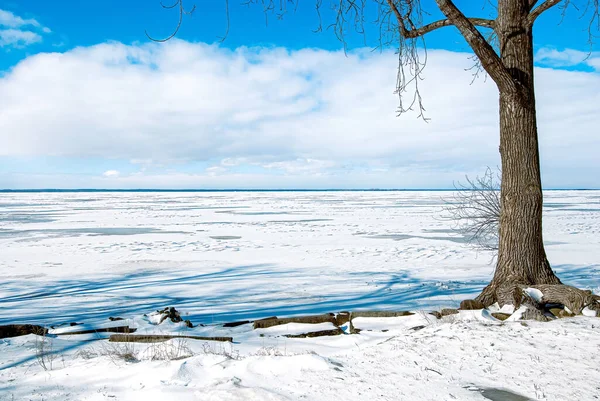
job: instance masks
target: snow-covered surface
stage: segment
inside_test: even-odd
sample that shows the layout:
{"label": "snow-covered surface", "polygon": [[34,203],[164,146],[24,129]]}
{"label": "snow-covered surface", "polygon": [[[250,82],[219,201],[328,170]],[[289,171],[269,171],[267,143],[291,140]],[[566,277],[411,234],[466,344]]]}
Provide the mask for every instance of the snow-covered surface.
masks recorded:
{"label": "snow-covered surface", "polygon": [[541,302],[543,297],[543,293],[538,289],[534,288],[527,288],[523,290],[530,298],[536,302],[540,303]]}
{"label": "snow-covered surface", "polygon": [[591,309],[586,306],[586,307],[583,308],[582,313],[585,316],[592,317],[596,317],[597,315],[597,311]]}
{"label": "snow-covered surface", "polygon": [[[188,340],[175,340],[154,344],[129,344],[57,338],[48,339],[57,355],[45,371],[35,359],[36,341],[33,335],[1,340],[0,399],[5,400],[277,400],[379,399],[388,400],[484,400],[481,391],[504,390],[534,400],[595,400],[600,393],[600,362],[597,351],[600,344],[600,318],[579,317],[548,322],[507,323],[463,320],[460,314],[426,322],[424,328],[412,325],[423,321],[423,316],[380,319],[359,318],[363,327],[374,329],[386,327],[388,332],[364,331],[360,334],[301,339],[259,337],[248,327],[243,328],[239,342],[233,344]],[[138,360],[127,362],[118,355],[132,352]]]}
{"label": "snow-covered surface", "polygon": [[[77,322],[91,327],[129,325],[144,333],[234,337],[234,344],[206,342],[172,340],[161,345],[136,345],[137,363],[125,362],[107,353],[106,333],[48,338],[57,354],[52,370],[44,371],[35,358],[36,338],[31,336],[0,340],[0,400],[31,400],[274,399],[382,399],[481,400],[486,389],[507,389],[532,399],[587,400],[600,395],[599,372],[600,318],[586,317],[543,323],[497,322],[488,311],[462,311],[438,321],[424,312],[441,307],[456,307],[461,300],[473,296],[490,280],[493,269],[491,254],[469,248],[442,216],[443,199],[452,195],[444,192],[230,192],[226,193],[67,193],[0,194],[0,324],[22,323],[53,325]],[[600,191],[552,191],[545,193],[544,237],[550,262],[565,283],[598,291],[600,284]],[[226,330],[215,323],[362,309],[424,311],[402,318],[356,318],[354,324],[361,334],[299,339],[282,336],[334,328],[330,323],[252,330],[250,323]],[[158,326],[149,313],[173,305],[195,324],[205,324],[191,329],[168,321]],[[180,360],[151,360],[154,355],[194,355]],[[66,332],[79,327],[61,326],[55,330]],[[108,316],[126,319],[109,323]]]}
{"label": "snow-covered surface", "polygon": [[[452,222],[442,219],[443,198],[452,198],[449,192],[309,192],[169,193],[66,193],[0,194],[0,272],[4,281],[0,291],[0,324],[19,322],[50,324],[74,321],[88,323],[104,322],[110,316],[130,317],[168,306],[178,306],[195,323],[210,323],[266,317],[363,309],[422,309],[457,306],[459,301],[477,293],[490,279],[493,271],[492,254],[469,248],[461,237],[452,232]],[[600,286],[600,191],[557,191],[546,193],[544,231],[550,261],[565,283],[595,290]]]}
{"label": "snow-covered surface", "polygon": [[514,322],[520,320],[523,315],[526,311],[527,310],[527,306],[523,305],[516,310],[514,312],[511,316],[506,319],[507,322]]}
{"label": "snow-covered surface", "polygon": [[512,314],[514,311],[514,306],[511,304],[507,304],[500,307],[498,303],[497,302],[492,305],[491,305],[487,308],[491,313],[498,312],[508,314]]}

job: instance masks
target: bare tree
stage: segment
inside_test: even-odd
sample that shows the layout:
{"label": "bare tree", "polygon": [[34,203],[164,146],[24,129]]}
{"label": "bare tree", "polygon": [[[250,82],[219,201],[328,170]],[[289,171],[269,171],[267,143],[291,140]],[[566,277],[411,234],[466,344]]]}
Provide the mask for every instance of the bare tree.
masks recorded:
{"label": "bare tree", "polygon": [[455,191],[450,199],[445,199],[446,206],[444,208],[445,216],[453,225],[454,230],[465,237],[468,242],[481,249],[493,251],[498,251],[500,210],[500,176],[488,168],[484,174],[473,179],[465,177],[466,183],[455,183]]}
{"label": "bare tree", "polygon": [[[572,9],[582,14],[582,25],[588,30],[590,44],[599,28],[599,0],[486,0],[493,18],[468,17],[450,0],[329,0],[331,23],[325,25],[345,44],[345,33],[352,30],[364,33],[364,19],[370,6],[377,15],[376,23],[380,34],[380,46],[396,45],[398,49],[399,61],[397,88],[400,98],[400,113],[416,107],[422,117],[424,109],[418,86],[426,60],[423,37],[429,32],[451,26],[458,30],[474,53],[477,61],[477,69],[484,71],[496,84],[499,95],[501,173],[502,179],[500,197],[502,207],[500,213],[498,256],[494,277],[477,298],[486,306],[498,301],[500,304],[513,303],[522,288],[528,286],[560,286],[561,282],[551,268],[546,256],[542,235],[542,191],[540,169],[534,79],[533,26],[540,16],[553,7],[561,7],[563,14]],[[298,6],[299,0],[247,0],[243,4],[260,6],[266,14],[274,14],[279,17]],[[423,5],[435,7],[445,16],[441,20],[425,23]],[[179,27],[186,11],[183,0],[175,0],[174,4],[165,6],[179,9]],[[323,0],[315,0],[320,27],[322,24]],[[572,289],[562,285],[553,291],[555,301],[560,300],[561,287]],[[228,14],[229,1],[223,0]],[[564,296],[569,297],[565,288]]]}

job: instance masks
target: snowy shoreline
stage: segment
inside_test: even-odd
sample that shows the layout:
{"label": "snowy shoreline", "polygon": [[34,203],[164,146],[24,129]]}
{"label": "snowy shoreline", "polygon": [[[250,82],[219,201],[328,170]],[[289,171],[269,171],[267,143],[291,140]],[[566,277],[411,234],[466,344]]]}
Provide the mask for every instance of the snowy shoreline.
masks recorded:
{"label": "snowy shoreline", "polygon": [[[0,399],[55,400],[136,400],[140,399],[197,400],[284,400],[297,399],[322,400],[341,397],[365,400],[376,398],[387,400],[572,400],[594,400],[600,394],[598,348],[600,344],[600,319],[581,316],[549,322],[494,322],[482,316],[481,311],[465,311],[438,320],[423,313],[394,318],[356,318],[355,326],[363,330],[358,334],[305,338],[286,338],[283,333],[322,329],[328,325],[290,324],[257,330],[242,326],[228,330],[236,333],[233,344],[177,339],[153,344],[109,343],[99,334],[86,338],[82,335],[45,337],[46,345],[53,353],[40,363],[40,337],[31,335],[0,340],[3,363],[0,367]],[[164,327],[152,325],[140,318],[130,323],[145,333],[193,333],[179,324],[167,323]],[[548,365],[561,368],[547,369]]]}

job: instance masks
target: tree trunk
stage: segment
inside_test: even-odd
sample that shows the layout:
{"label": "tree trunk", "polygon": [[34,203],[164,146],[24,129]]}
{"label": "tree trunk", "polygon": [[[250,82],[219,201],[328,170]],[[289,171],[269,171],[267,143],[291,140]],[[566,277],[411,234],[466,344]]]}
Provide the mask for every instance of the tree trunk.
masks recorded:
{"label": "tree trunk", "polygon": [[561,284],[559,280],[552,270],[547,260],[544,248],[542,234],[542,196],[534,89],[533,46],[531,29],[527,27],[526,20],[529,10],[529,0],[503,0],[498,3],[498,15],[496,29],[500,44],[500,58],[517,84],[518,91],[500,87],[500,148],[502,167],[501,200],[501,210],[499,230],[499,249],[496,269],[492,281],[477,298],[486,306],[496,302],[502,304],[513,303],[513,297],[520,297],[520,292],[515,292],[516,287],[540,284]]}

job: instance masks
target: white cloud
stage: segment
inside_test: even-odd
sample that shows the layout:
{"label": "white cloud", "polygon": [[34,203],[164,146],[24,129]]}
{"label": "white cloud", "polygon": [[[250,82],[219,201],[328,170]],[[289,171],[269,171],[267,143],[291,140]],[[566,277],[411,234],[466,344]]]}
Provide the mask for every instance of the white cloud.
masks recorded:
{"label": "white cloud", "polygon": [[[413,115],[396,118],[397,97],[393,94],[396,67],[394,53],[345,55],[341,52],[310,50],[291,52],[281,49],[241,49],[230,51],[212,46],[175,41],[166,45],[128,46],[116,43],[76,49],[65,53],[38,54],[23,61],[0,81],[2,123],[19,133],[8,138],[0,151],[6,155],[41,155],[109,157],[130,159],[174,160],[245,159],[267,163],[304,159],[329,160],[385,158],[391,160],[422,159],[421,148],[429,149],[428,160],[437,158],[428,143],[434,138],[440,152],[461,139],[483,143],[488,142],[473,133],[485,124],[495,131],[495,93],[493,87],[480,81],[469,87],[470,76],[461,70],[469,63],[465,55],[441,51],[430,53],[431,67],[424,88],[431,123],[425,124]],[[461,111],[468,113],[470,108],[486,103],[491,106],[468,119],[456,118],[458,110],[447,108],[453,104],[465,105]],[[455,131],[454,136],[439,136],[440,132]],[[436,95],[437,87],[443,88],[444,96]]]}
{"label": "white cloud", "polygon": [[[25,19],[9,11],[0,9],[0,47],[6,47],[21,48],[43,41],[43,37],[34,30],[40,31],[45,34],[48,34],[52,32],[49,28],[42,26],[36,19]],[[25,27],[34,29],[35,30],[25,29]]]}
{"label": "white cloud", "polygon": [[11,47],[20,48],[42,41],[42,37],[36,33],[29,31],[25,31],[14,29],[7,29],[3,30],[0,30],[0,47],[11,46]]}
{"label": "white cloud", "polygon": [[36,27],[41,27],[40,23],[34,19],[24,19],[20,17],[9,11],[0,9],[0,26],[5,26],[11,28],[19,28],[23,26],[28,26],[28,25]]}
{"label": "white cloud", "polygon": [[103,176],[109,178],[116,178],[120,176],[120,172],[116,170],[108,170],[103,173]]}
{"label": "white cloud", "polygon": [[552,67],[572,67],[580,65],[586,65],[593,68],[598,71],[600,70],[600,53],[596,52],[587,52],[571,49],[558,50],[553,48],[542,48],[536,52],[535,57],[536,61],[541,64]]}
{"label": "white cloud", "polygon": [[[151,173],[113,177],[120,185],[189,186],[230,183],[235,187],[268,183],[296,187],[303,183],[327,186],[375,186],[398,187],[449,186],[465,172],[481,172],[486,165],[498,165],[498,139],[497,92],[492,82],[480,80],[469,86],[471,75],[463,70],[471,65],[467,54],[430,50],[425,80],[421,83],[429,124],[417,119],[415,112],[396,118],[397,97],[394,93],[397,57],[392,52],[374,53],[360,50],[345,57],[343,53],[309,49],[290,51],[281,48],[228,50],[208,45],[174,41],[161,45],[127,46],[116,42],[62,52],[31,55],[0,79],[0,156],[86,157],[124,161],[155,168]],[[600,171],[595,151],[600,143],[596,133],[600,118],[596,110],[600,100],[600,75],[538,67],[537,74],[540,139],[545,181],[559,186],[576,173],[594,184]],[[155,170],[160,163],[177,171],[178,166],[202,162],[205,166],[193,172],[165,174]]]}

